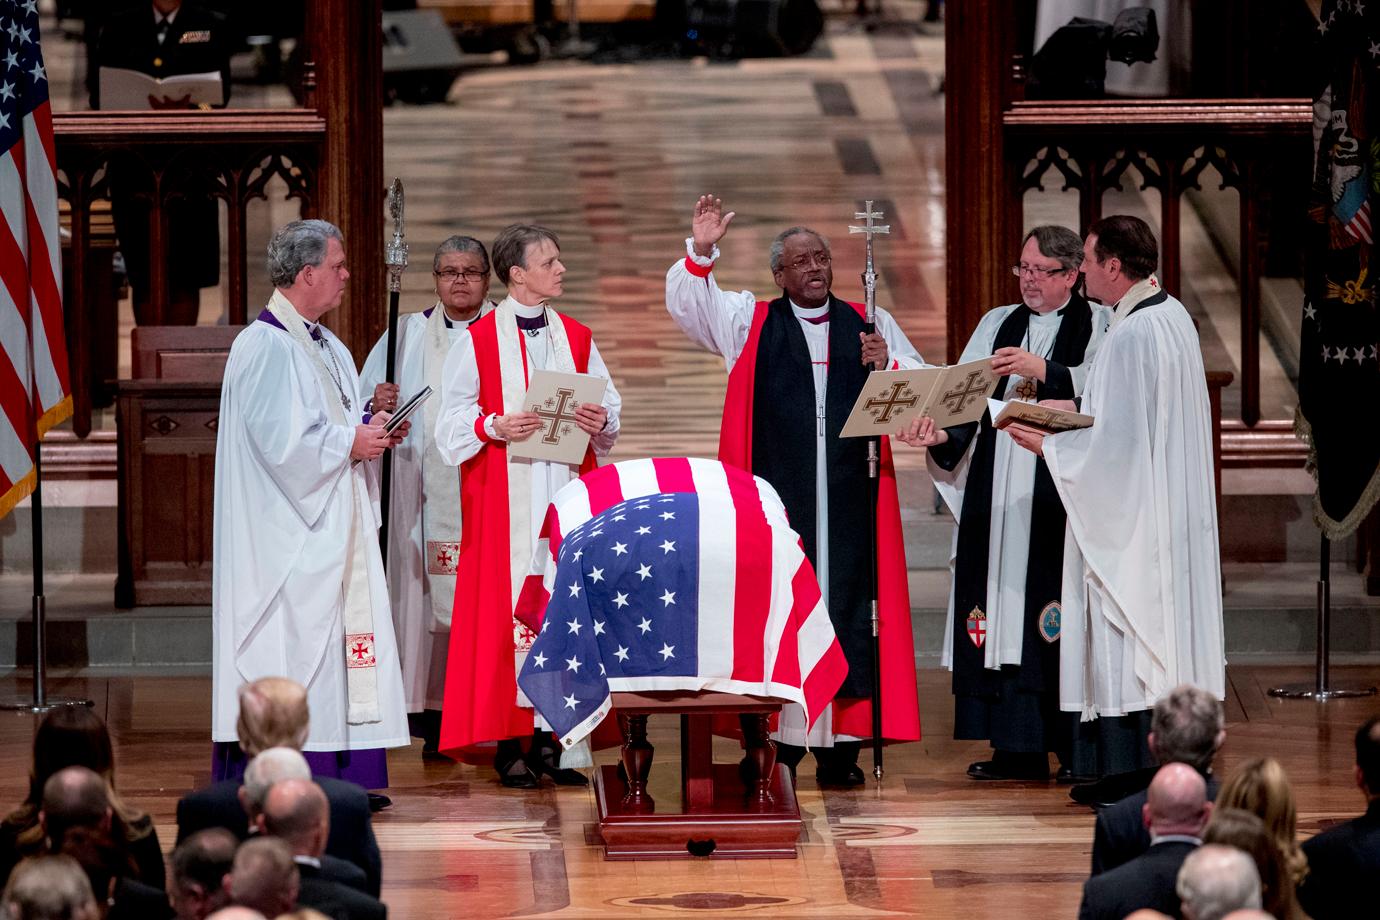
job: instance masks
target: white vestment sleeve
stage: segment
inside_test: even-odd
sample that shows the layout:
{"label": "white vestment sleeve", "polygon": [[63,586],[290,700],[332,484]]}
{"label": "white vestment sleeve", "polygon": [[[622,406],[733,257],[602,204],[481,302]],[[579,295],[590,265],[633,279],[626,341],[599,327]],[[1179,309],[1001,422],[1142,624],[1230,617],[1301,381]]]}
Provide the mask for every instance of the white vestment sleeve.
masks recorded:
{"label": "white vestment sleeve", "polygon": [[608,420],[605,428],[591,438],[591,446],[596,456],[606,456],[610,453],[619,434],[621,415],[621,397],[595,343],[591,341],[591,350],[588,363],[588,373],[593,376],[598,376],[607,379],[608,383],[602,404],[608,412]]}
{"label": "white vestment sleeve", "polygon": [[[669,314],[688,337],[702,347],[724,358],[730,371],[746,344],[757,300],[749,291],[727,292],[720,290],[712,273],[702,278],[691,273],[686,267],[684,259],[680,259],[668,270],[666,278],[666,303]],[[712,260],[691,254],[696,263],[703,266],[712,266]],[[718,258],[717,246],[712,256]]]}
{"label": "white vestment sleeve", "polygon": [[[360,388],[364,401],[363,405],[372,398],[375,387],[380,383],[385,382],[387,355],[386,343],[388,338],[386,330],[376,342],[369,353],[360,372]],[[404,318],[400,318],[399,326],[401,330],[401,324]]]}
{"label": "white vestment sleeve", "polygon": [[441,406],[436,425],[435,432],[437,450],[444,462],[452,466],[458,466],[477,454],[484,443],[475,432],[475,423],[483,412],[478,403],[480,384],[472,336],[465,330],[450,349],[443,367],[441,379]]}
{"label": "white vestment sleeve", "polygon": [[889,355],[896,369],[914,369],[927,366],[919,352],[914,347],[889,312],[879,307],[876,311],[876,329],[886,342]]}
{"label": "white vestment sleeve", "polygon": [[1096,354],[1109,328],[1112,314],[1111,308],[1093,304],[1092,309],[1092,331],[1085,350],[1083,364],[1069,368],[1075,395],[1082,395]]}
{"label": "white vestment sleeve", "polygon": [[319,406],[320,399],[313,391],[321,387],[311,360],[287,335],[272,338],[273,347],[256,349],[248,355],[244,372],[238,378],[244,389],[236,393],[247,440],[267,473],[305,524],[313,527],[329,501],[339,480],[350,470],[350,453],[354,438],[354,426],[334,424]]}

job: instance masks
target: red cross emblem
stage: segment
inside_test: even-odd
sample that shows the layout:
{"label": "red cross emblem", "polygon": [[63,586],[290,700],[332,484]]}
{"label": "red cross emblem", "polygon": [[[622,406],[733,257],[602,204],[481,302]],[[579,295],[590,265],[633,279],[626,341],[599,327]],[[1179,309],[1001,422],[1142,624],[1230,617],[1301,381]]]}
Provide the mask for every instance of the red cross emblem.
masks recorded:
{"label": "red cross emblem", "polygon": [[967,619],[966,624],[968,636],[975,646],[980,648],[984,645],[987,634],[986,615],[980,608],[974,607]]}
{"label": "red cross emblem", "polygon": [[457,570],[459,547],[458,543],[442,541],[428,541],[427,550],[429,562],[428,567],[428,574],[447,575],[455,574]]}
{"label": "red cross emblem", "polygon": [[354,634],[346,636],[347,658],[347,665],[351,668],[366,668],[375,666],[374,641],[374,634]]}

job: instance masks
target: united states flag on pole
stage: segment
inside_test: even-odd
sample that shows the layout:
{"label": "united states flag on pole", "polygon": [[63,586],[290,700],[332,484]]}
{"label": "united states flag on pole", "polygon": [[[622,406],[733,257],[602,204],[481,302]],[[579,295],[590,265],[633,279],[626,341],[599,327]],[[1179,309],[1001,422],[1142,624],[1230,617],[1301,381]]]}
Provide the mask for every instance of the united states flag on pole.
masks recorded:
{"label": "united states flag on pole", "polygon": [[522,593],[523,617],[539,631],[517,682],[567,748],[587,736],[609,711],[611,691],[708,690],[773,697],[801,704],[811,722],[833,698],[848,667],[828,617],[813,570],[774,490],[764,481],[714,460],[676,458],[627,461],[595,470],[558,492],[549,511],[534,573]]}
{"label": "united states flag on pole", "polygon": [[72,407],[63,327],[55,149],[47,80],[40,51],[37,0],[0,0],[0,281],[0,456],[0,518],[32,492],[36,482],[34,459],[40,436],[70,416]]}

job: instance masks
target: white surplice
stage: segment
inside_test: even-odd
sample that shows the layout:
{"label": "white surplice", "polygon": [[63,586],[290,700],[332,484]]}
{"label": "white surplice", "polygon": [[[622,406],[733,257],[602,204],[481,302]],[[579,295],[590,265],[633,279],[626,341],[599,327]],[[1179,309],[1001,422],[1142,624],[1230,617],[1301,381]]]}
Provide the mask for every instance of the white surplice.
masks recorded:
{"label": "white surplice", "polygon": [[[1017,446],[1009,437],[998,436],[994,439],[986,600],[988,642],[984,643],[985,667],[994,669],[1021,663],[1025,609],[1025,590],[1031,534],[1031,516],[1036,465],[1035,455]],[[936,488],[956,521],[950,559],[951,586],[941,664],[952,671],[954,612],[953,576],[957,549],[957,524],[961,519],[968,469],[977,439],[975,435],[961,461],[950,471],[942,469],[926,451],[927,465]],[[1021,303],[994,308],[982,318],[959,359],[961,364],[992,355],[999,328]],[[1040,357],[1049,358],[1062,320],[1059,310],[1029,317],[1027,334],[1020,347]],[[1082,365],[1069,368],[1075,393],[1081,394],[1094,357],[1109,324],[1112,310],[1092,303],[1092,329]],[[1016,399],[1026,379],[1013,373],[1008,380],[1005,399]]]}
{"label": "white surplice", "polygon": [[[428,385],[435,391],[412,417],[409,433],[393,450],[387,569],[392,615],[401,658],[407,711],[439,710],[442,704],[451,607],[454,599],[454,562],[462,520],[458,492],[459,469],[453,467],[457,489],[443,498],[436,489],[429,495],[424,483],[424,457],[440,466],[444,463],[436,452],[434,431],[440,408],[440,374],[447,354],[468,323],[444,319],[444,344],[428,341],[429,318],[445,308],[438,302],[430,311],[407,314],[399,318],[395,376],[400,389],[399,405]],[[368,399],[378,384],[385,381],[388,354],[386,330],[372,349],[361,372],[361,392]],[[427,547],[427,531],[436,516],[445,517],[453,532],[453,546]],[[436,554],[446,555],[448,576],[427,563]],[[486,301],[476,319],[494,307]]]}
{"label": "white surplice", "polygon": [[1161,294],[1153,277],[1131,289],[1118,305],[1086,385],[1081,410],[1097,420],[1091,428],[1045,437],[1044,456],[1069,518],[1065,545],[1060,673],[1060,707],[1088,719],[1146,710],[1175,685],[1189,681],[1223,700],[1225,684],[1221,581],[1210,409],[1198,333],[1184,306],[1172,297],[1132,312],[1138,304]]}
{"label": "white surplice", "polygon": [[[692,274],[679,259],[666,275],[666,304],[672,319],[695,343],[724,358],[726,369],[731,372],[747,343],[758,299],[749,291],[730,292],[719,289],[712,271],[706,278]],[[829,361],[829,322],[810,322],[829,313],[829,307],[803,308],[791,301],[791,309],[798,320],[809,349],[814,379],[814,397],[816,416],[816,494],[817,512],[815,569],[823,596],[828,599],[829,546],[828,533],[827,437],[823,425]],[[775,738],[794,745],[829,746],[835,741],[858,740],[852,736],[832,733],[832,707],[826,708],[807,734],[804,709],[791,703],[783,708]],[[893,367],[910,369],[927,366],[886,309],[876,309],[876,331],[885,339]],[[711,267],[721,254],[716,245],[708,259],[694,252],[692,240],[686,239],[687,254],[698,266]]]}
{"label": "white surplice", "polygon": [[[266,676],[287,676],[306,686],[311,717],[306,751],[360,750],[410,745],[399,663],[377,535],[378,519],[376,464],[350,462],[355,425],[334,423],[328,400],[342,400],[333,385],[328,393],[310,355],[288,332],[259,320],[235,337],[225,369],[217,431],[212,598],[213,628],[213,741],[235,742],[239,686]],[[362,536],[373,622],[380,720],[349,725],[342,585],[352,533]],[[359,419],[362,405],[354,362],[347,348],[326,327],[318,327],[335,360],[327,360],[351,404],[345,415]]]}

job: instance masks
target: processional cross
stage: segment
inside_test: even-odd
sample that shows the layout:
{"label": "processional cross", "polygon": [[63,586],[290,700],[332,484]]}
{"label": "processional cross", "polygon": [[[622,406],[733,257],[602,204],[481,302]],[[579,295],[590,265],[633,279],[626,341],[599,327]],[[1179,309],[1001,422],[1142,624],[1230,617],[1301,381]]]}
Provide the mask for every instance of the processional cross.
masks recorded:
{"label": "processional cross", "polygon": [[880,234],[889,234],[890,230],[889,225],[877,224],[873,221],[883,218],[883,212],[873,210],[873,199],[865,200],[864,211],[855,212],[855,220],[865,220],[864,226],[849,225],[850,234],[860,233],[866,236],[866,266],[862,278],[866,294],[867,322],[875,322],[875,291],[877,277],[875,271],[873,257],[873,236]]}

